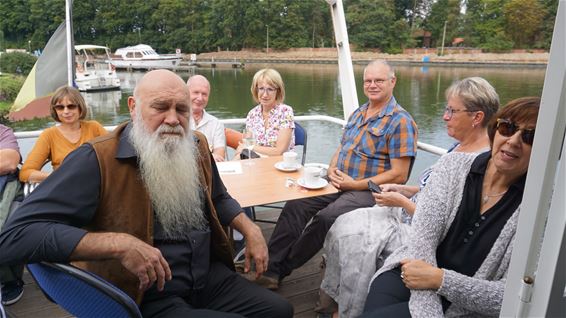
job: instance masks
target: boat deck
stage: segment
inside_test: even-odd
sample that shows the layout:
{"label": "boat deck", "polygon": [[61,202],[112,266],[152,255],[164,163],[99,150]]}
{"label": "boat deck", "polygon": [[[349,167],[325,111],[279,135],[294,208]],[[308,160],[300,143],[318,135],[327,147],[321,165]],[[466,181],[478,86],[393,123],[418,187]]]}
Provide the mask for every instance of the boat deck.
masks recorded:
{"label": "boat deck", "polygon": [[[295,311],[295,317],[305,318],[316,317],[316,313],[313,310],[318,297],[317,293],[321,282],[320,269],[321,258],[320,253],[308,262],[283,281],[277,292],[289,300],[294,307]],[[8,317],[18,318],[33,317],[50,317],[54,318],[73,317],[71,315],[56,305],[48,301],[40,290],[36,285],[31,276],[26,271],[24,275],[24,280],[25,284],[23,297],[20,301],[13,305],[5,307]],[[279,214],[280,210],[274,209],[256,209],[259,218],[269,220],[276,220]],[[274,224],[260,222],[256,223],[262,228],[266,240],[269,239],[274,228]]]}

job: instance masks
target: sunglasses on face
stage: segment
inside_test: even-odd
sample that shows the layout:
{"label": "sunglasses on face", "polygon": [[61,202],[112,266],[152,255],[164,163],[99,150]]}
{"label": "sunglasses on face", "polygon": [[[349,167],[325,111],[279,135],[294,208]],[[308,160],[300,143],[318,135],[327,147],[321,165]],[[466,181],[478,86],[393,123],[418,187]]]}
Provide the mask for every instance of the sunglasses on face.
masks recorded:
{"label": "sunglasses on face", "polygon": [[514,135],[517,131],[521,131],[521,139],[525,144],[532,145],[533,141],[534,141],[535,129],[523,129],[519,128],[519,126],[512,122],[508,120],[504,119],[497,119],[497,132],[501,135],[505,137],[510,137]]}
{"label": "sunglasses on face", "polygon": [[67,105],[55,105],[54,108],[57,111],[62,111],[66,108],[72,111],[72,110],[76,110],[78,107],[78,105],[74,104],[71,104]]}

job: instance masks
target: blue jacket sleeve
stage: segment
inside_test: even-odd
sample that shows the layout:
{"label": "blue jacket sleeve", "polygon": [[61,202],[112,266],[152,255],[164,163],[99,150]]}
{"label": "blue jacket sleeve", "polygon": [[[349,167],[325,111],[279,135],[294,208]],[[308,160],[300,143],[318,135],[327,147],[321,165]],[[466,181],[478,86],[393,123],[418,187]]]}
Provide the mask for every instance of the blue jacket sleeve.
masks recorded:
{"label": "blue jacket sleeve", "polygon": [[13,264],[30,263],[42,261],[61,262],[68,262],[70,256],[77,244],[87,232],[80,228],[89,223],[95,214],[98,203],[100,184],[100,174],[98,162],[95,152],[89,144],[85,144],[68,155],[59,168],[43,181],[12,215],[7,221],[0,235],[0,264]]}

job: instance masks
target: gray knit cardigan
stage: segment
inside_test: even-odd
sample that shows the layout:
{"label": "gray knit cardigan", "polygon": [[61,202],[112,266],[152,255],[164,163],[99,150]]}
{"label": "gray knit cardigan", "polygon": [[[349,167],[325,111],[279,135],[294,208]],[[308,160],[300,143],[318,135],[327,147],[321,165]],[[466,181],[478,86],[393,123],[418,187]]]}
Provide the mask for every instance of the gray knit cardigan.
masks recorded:
{"label": "gray knit cardigan", "polygon": [[[452,303],[446,312],[446,317],[462,317],[497,316],[500,311],[503,299],[506,278],[518,219],[519,209],[517,209],[507,222],[486,258],[472,278],[451,270],[444,269],[444,277],[441,287],[437,291],[431,290],[411,290],[409,306],[412,317],[442,317],[443,313],[440,299],[441,295]],[[436,249],[445,237],[457,213],[462,198],[467,175],[477,154],[472,154],[455,152],[443,156],[434,167],[431,176],[418,201],[415,215],[412,222],[408,244],[399,248],[387,258],[383,267],[377,272],[376,276],[384,272],[399,266],[399,261],[406,258],[421,259],[436,266]]]}

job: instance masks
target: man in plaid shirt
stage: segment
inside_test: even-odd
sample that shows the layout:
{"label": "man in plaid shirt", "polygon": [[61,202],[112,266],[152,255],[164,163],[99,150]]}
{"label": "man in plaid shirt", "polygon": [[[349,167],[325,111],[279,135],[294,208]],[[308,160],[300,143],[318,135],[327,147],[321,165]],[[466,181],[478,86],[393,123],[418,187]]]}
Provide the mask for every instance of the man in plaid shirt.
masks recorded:
{"label": "man in plaid shirt", "polygon": [[411,163],[417,152],[417,126],[410,114],[399,105],[393,96],[393,91],[396,81],[394,70],[386,61],[378,60],[370,63],[364,70],[364,94],[368,97],[369,101],[354,111],[345,127],[340,145],[333,156],[328,169],[329,180],[340,192],[334,194],[286,202],[269,243],[269,264],[267,272],[255,282],[271,289],[277,289],[280,281],[295,269],[303,265],[322,248],[326,234],[336,219],[341,215],[358,208],[374,206],[375,202],[368,188],[368,183],[370,179],[377,184],[394,183],[403,183],[407,181]]}

